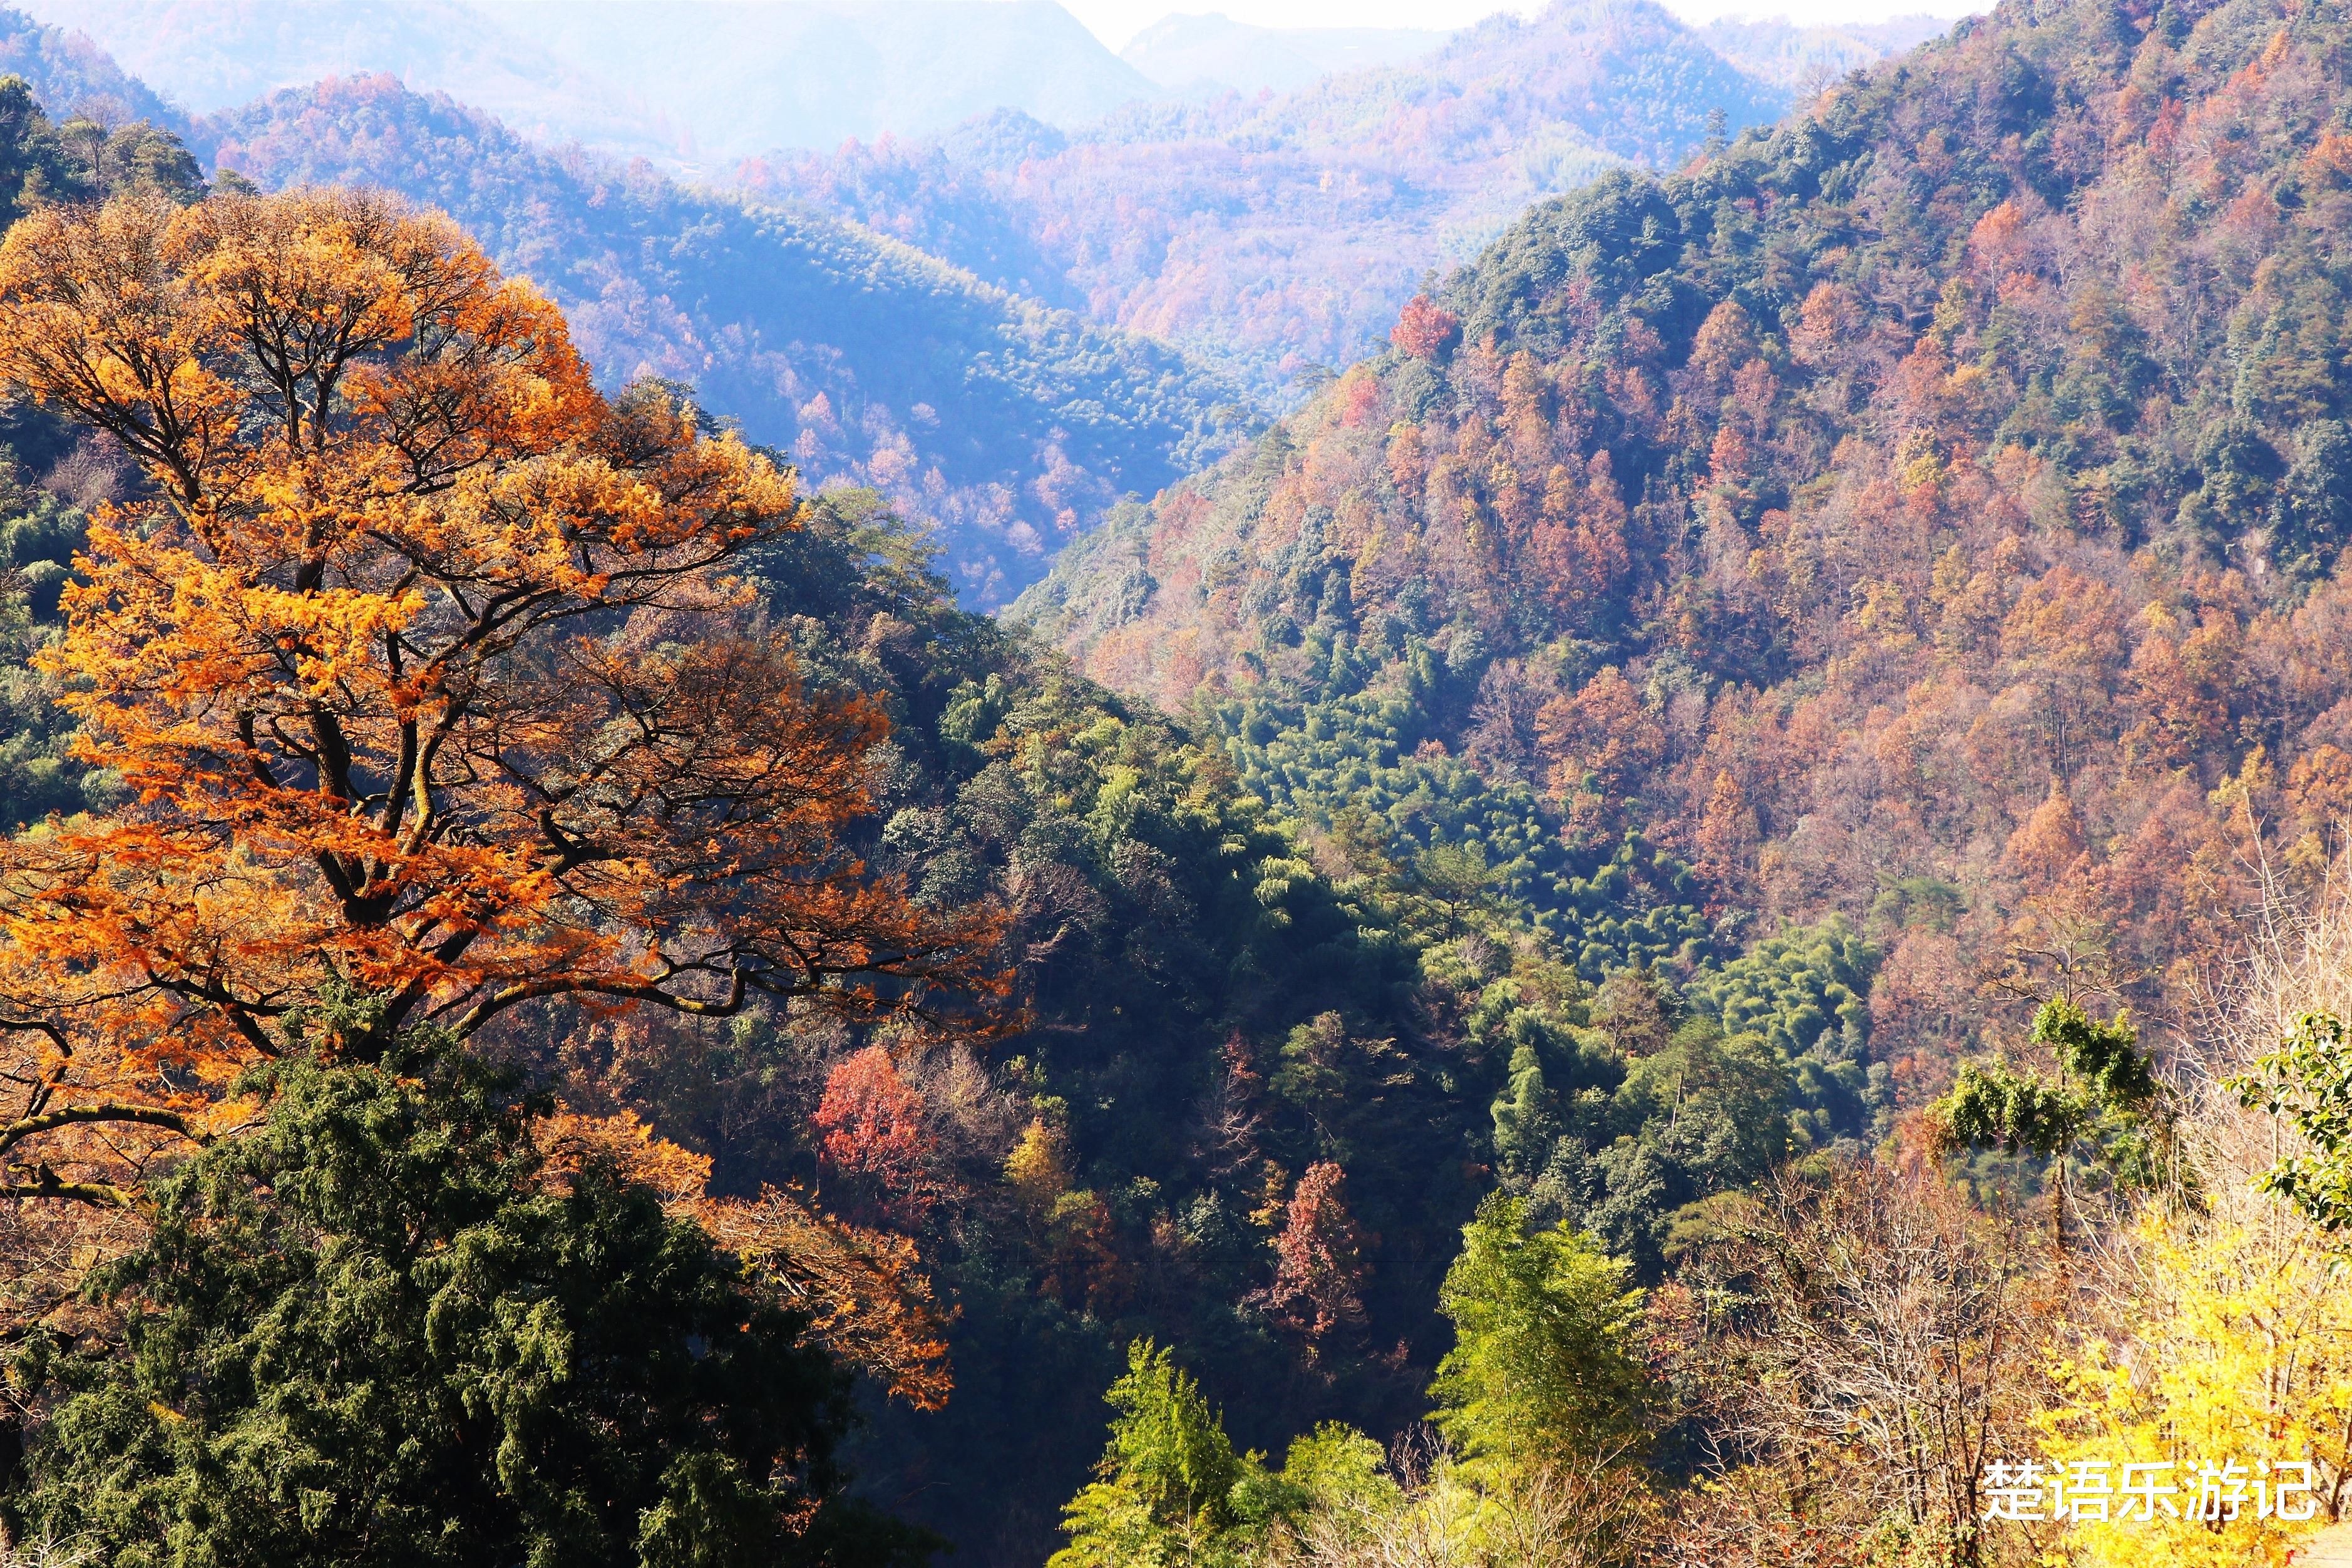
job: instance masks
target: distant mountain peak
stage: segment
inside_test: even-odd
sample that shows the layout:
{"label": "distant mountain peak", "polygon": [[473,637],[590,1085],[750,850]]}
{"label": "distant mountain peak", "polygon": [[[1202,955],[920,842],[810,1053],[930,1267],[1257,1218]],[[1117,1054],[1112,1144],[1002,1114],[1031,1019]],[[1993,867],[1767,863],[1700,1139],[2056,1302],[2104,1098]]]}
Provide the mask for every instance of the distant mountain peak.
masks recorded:
{"label": "distant mountain peak", "polygon": [[1441,47],[1450,33],[1435,29],[1361,27],[1274,28],[1238,22],[1221,12],[1171,14],[1143,30],[1121,50],[1121,57],[1165,89],[1191,94],[1231,90],[1248,96],[1264,91],[1288,92],[1332,74],[1412,61]]}
{"label": "distant mountain peak", "polygon": [[685,168],[700,161],[727,162],[782,147],[833,148],[845,138],[933,133],[1003,105],[1065,126],[1086,122],[1160,89],[1105,47],[1055,0],[340,0],[285,5],[258,0],[26,0],[41,21],[83,31],[132,70],[202,113],[225,110],[275,89],[336,76],[389,70],[420,89],[443,90],[548,143],[574,141]]}

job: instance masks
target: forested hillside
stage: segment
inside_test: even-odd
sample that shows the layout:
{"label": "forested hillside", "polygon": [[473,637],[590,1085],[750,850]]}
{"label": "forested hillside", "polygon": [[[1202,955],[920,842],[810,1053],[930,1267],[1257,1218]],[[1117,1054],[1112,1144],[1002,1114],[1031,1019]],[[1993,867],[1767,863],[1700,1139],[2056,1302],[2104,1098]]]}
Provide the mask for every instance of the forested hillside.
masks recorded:
{"label": "forested hillside", "polygon": [[2250,829],[2260,829],[2280,870],[2324,862],[2346,805],[2338,554],[2352,528],[2347,488],[2338,115],[2347,99],[2341,13],[2234,4],[2135,20],[2094,5],[1991,21],[1834,90],[1793,121],[1664,180],[1622,172],[1537,212],[1398,321],[1392,344],[1241,457],[1085,541],[1022,607],[1099,678],[1221,727],[1247,781],[1312,822],[1370,803],[1399,840],[1478,845],[1497,879],[1565,912],[1590,871],[1640,842],[1691,868],[1717,933],[1843,914],[1887,948],[1872,1002],[1874,1051],[1909,1100],[1930,1093],[1997,1013],[2003,983],[2084,970],[2159,1013],[2183,1005],[2181,960],[2219,934],[2244,896]]}
{"label": "forested hillside", "polygon": [[868,483],[937,522],[952,580],[970,602],[994,604],[1039,573],[1053,551],[1127,492],[1150,493],[1227,444],[1249,420],[1240,398],[1162,346],[1009,295],[887,238],[810,214],[758,206],[580,154],[551,155],[445,98],[418,96],[385,76],[328,82],[205,120],[201,133],[221,163],[270,187],[306,183],[369,183],[398,190],[449,212],[566,306],[590,357],[606,376],[666,375],[691,384],[755,438],[785,448],[814,479]]}
{"label": "forested hillside", "polygon": [[[2347,922],[2340,894],[2352,752],[2341,626],[2352,584],[2344,310],[2352,19],[2341,5],[2092,4],[2006,7],[1669,176],[1622,170],[1534,213],[1396,317],[1389,345],[1238,455],[1081,540],[1013,611],[1108,686],[1192,717],[1331,876],[1407,864],[1443,898],[1486,904],[1582,982],[1584,1016],[1622,1065],[1595,1066],[1584,1030],[1524,1035],[1489,1059],[1494,1183],[1438,1297],[1455,1339],[1430,1388],[1437,1447],[1382,1468],[1345,1432],[1306,1430],[1276,1466],[1227,1440],[1216,1402],[1237,1398],[1214,1352],[1143,1347],[1117,1384],[1100,1479],[1071,1500],[1063,1568],[1131,1562],[1158,1543],[1333,1564],[1402,1560],[1454,1542],[1532,1561],[2113,1565],[2275,1561],[2284,1523],[2001,1523],[2000,1453],[2175,1462],[2278,1431],[2344,1507],[2342,1359],[2352,1328],[2330,1274],[2344,1152]],[[1715,1097],[1715,1132],[1668,1119],[1630,1144],[1587,1119],[1666,1082]],[[1179,1439],[1223,1479],[1155,1505],[1157,1467]],[[1696,1472],[1715,1484],[1664,1498],[1643,1488]]]}
{"label": "forested hillside", "polygon": [[[1718,122],[1732,131],[1779,116],[1795,93],[1941,31],[1943,23],[1914,16],[1867,28],[1723,23],[1695,31],[1645,1],[1557,0],[1531,20],[1500,13],[1413,59],[1280,84],[1280,94],[1193,92],[1191,104],[1138,104],[1076,132],[1004,115],[927,141],[907,139],[750,161],[740,172],[753,190],[790,195],[873,225],[1013,287],[1165,339],[1233,369],[1271,399],[1291,401],[1320,373],[1368,353],[1427,269],[1463,262],[1536,201],[1574,188],[1621,162],[1667,170],[1703,147]],[[1138,39],[1138,48],[1231,38],[1213,19],[1181,18]]]}
{"label": "forested hillside", "polygon": [[[1148,495],[1224,452],[1297,371],[1353,355],[1425,267],[1499,227],[1527,202],[1625,157],[1669,163],[1699,143],[1718,110],[1733,127],[1774,113],[1781,101],[1653,6],[1560,5],[1535,25],[1498,17],[1413,68],[1336,78],[1276,100],[1136,109],[1076,139],[1006,109],[933,142],[854,144],[832,157],[747,165],[752,204],[575,152],[555,154],[464,104],[350,71],[188,123],[88,45],[12,12],[5,26],[34,85],[63,106],[115,97],[123,113],[183,130],[199,153],[270,186],[302,181],[383,183],[446,208],[563,301],[604,373],[670,375],[826,480],[870,485],[939,524],[950,578],[968,604],[1002,605],[1123,495]],[[215,105],[263,80],[385,59],[509,106],[524,124],[635,152],[671,131],[545,52],[488,26],[478,47],[453,48],[469,13],[456,4],[426,15],[381,6],[284,16],[225,4],[195,8],[173,33],[180,73],[210,68],[197,102]],[[677,88],[701,68],[740,69],[708,30],[684,29],[660,78]],[[148,9],[98,5],[70,15],[111,37],[160,37]],[[604,103],[607,124],[564,118],[573,99]],[[598,26],[625,33],[645,18],[615,10]],[[612,38],[582,42],[602,69]]]}

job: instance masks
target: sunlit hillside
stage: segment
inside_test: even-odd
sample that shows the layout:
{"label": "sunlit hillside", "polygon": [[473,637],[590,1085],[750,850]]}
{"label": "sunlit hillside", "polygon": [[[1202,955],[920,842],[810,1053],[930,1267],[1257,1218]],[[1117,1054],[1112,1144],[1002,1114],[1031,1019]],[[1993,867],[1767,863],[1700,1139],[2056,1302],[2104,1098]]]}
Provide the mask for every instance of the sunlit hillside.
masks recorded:
{"label": "sunlit hillside", "polygon": [[[130,29],[145,80],[89,37],[0,13],[0,1568],[2318,1568],[2352,1523],[2352,0],[2020,0],[1963,23],[1681,22],[1644,0],[1570,0],[1431,38],[1176,16],[1115,57],[1057,5],[376,1],[292,7],[70,0]],[[799,115],[928,125],[794,153]],[[698,171],[713,116],[762,156]]]}
{"label": "sunlit hillside", "polygon": [[[1094,317],[1170,340],[1286,401],[1320,368],[1340,367],[1368,350],[1424,271],[1465,260],[1528,204],[1626,162],[1669,169],[1703,146],[1712,126],[1736,131],[1776,118],[1790,102],[1787,91],[1744,73],[1649,0],[1559,0],[1532,21],[1499,15],[1406,64],[1351,70],[1268,99],[1254,94],[1133,106],[1081,132],[1022,132],[1015,120],[984,138],[973,128],[929,143],[905,141],[746,164],[740,175],[753,190],[802,198],[871,224],[990,276],[1057,288]],[[970,242],[1006,226],[1034,236],[1029,249],[1010,256]]]}

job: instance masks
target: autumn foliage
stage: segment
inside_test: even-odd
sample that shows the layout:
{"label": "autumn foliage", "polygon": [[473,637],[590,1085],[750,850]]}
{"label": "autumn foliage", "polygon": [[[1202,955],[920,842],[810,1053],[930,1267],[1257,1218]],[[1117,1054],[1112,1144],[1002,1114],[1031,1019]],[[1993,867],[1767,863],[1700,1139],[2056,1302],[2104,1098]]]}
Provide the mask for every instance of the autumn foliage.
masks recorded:
{"label": "autumn foliage", "polygon": [[1361,1256],[1361,1238],[1345,1203],[1343,1171],[1338,1164],[1325,1160],[1307,1166],[1286,1206],[1285,1228],[1274,1241],[1277,1260],[1276,1279],[1265,1301],[1270,1313],[1317,1341],[1342,1327],[1361,1324],[1364,1314],[1359,1293],[1367,1272]]}
{"label": "autumn foliage", "polygon": [[842,849],[842,829],[868,808],[862,771],[886,722],[866,699],[814,689],[729,570],[744,551],[800,525],[793,477],[653,388],[600,395],[550,302],[497,270],[449,221],[369,193],[300,191],[267,198],[226,195],[184,210],[132,200],[30,214],[0,245],[0,379],[110,437],[144,476],[142,497],[95,521],[49,668],[65,686],[86,761],[119,773],[136,803],[108,819],[54,821],[0,851],[0,989],[16,1104],[0,1134],[8,1195],[123,1199],[159,1148],[222,1132],[247,1113],[224,1092],[247,1061],[278,1051],[289,1018],[330,994],[382,997],[382,1031],[432,1023],[467,1038],[520,1005],[550,998],[727,1014],[757,997],[803,998],[869,1019],[969,984],[985,921],[926,915]]}
{"label": "autumn foliage", "polygon": [[811,1121],[820,1135],[820,1154],[826,1165],[874,1188],[884,1212],[903,1218],[918,1218],[932,1208],[940,1195],[930,1171],[937,1143],[923,1124],[921,1097],[900,1075],[887,1047],[875,1044],[849,1056],[831,1070],[823,1097]]}
{"label": "autumn foliage", "polygon": [[1391,333],[1391,342],[1400,353],[1424,360],[1434,359],[1457,339],[1459,319],[1425,295],[1417,295],[1404,305]]}

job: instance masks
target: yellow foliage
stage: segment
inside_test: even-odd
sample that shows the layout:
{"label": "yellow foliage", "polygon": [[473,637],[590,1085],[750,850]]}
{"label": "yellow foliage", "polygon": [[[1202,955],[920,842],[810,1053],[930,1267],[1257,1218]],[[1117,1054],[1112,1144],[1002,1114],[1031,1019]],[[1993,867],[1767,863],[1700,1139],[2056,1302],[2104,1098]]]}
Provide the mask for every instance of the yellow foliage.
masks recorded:
{"label": "yellow foliage", "polygon": [[626,1179],[654,1190],[669,1205],[698,1203],[704,1197],[713,1161],[656,1135],[654,1129],[629,1113],[597,1118],[565,1111],[537,1119],[532,1127],[533,1140],[548,1159],[548,1174],[555,1186],[563,1186],[584,1164],[602,1163]]}
{"label": "yellow foliage", "polygon": [[1040,1117],[1032,1120],[1004,1163],[1004,1177],[1026,1207],[1040,1213],[1050,1210],[1055,1199],[1068,1189],[1069,1184],[1061,1134]]}
{"label": "yellow foliage", "polygon": [[[2233,1568],[2285,1563],[2292,1544],[2326,1522],[2328,1481],[2344,1474],[2352,1431],[2352,1281],[2313,1233],[2285,1216],[2259,1214],[2209,1221],[2156,1216],[2142,1222],[2120,1345],[2095,1342],[2057,1370],[2067,1401],[2042,1416],[2044,1458],[2059,1465],[2104,1459],[2119,1479],[2126,1462],[2172,1462],[2167,1480],[2183,1489],[2174,1506],[2189,1514],[2200,1465],[2238,1459],[2246,1469],[2245,1502],[2233,1521],[2168,1518],[2070,1521],[2064,1540],[2079,1563],[2105,1568]],[[2312,1461],[2318,1518],[2304,1524],[2255,1517],[2259,1462]]]}

